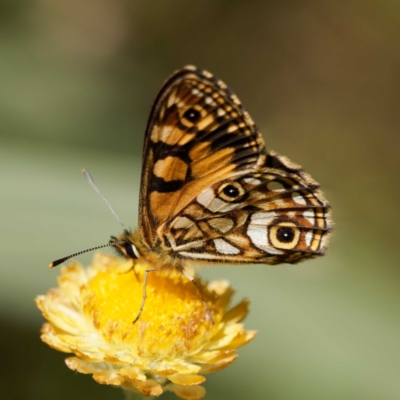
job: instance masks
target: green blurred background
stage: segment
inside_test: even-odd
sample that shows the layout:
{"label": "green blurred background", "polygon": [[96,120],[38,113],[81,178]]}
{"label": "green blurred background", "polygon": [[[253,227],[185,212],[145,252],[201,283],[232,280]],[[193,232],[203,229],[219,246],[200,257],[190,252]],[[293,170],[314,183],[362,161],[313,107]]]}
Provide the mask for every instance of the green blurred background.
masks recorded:
{"label": "green blurred background", "polygon": [[[88,168],[127,226],[136,227],[142,141],[148,113],[158,89],[170,73],[188,63],[207,69],[225,81],[237,93],[263,133],[268,149],[273,149],[299,163],[321,183],[334,211],[335,233],[326,257],[295,266],[245,266],[206,268],[199,273],[207,279],[228,278],[237,291],[236,300],[247,296],[253,305],[245,327],[260,331],[254,341],[240,350],[240,358],[227,369],[207,377],[207,399],[331,400],[389,400],[400,399],[400,270],[399,266],[400,140],[400,3],[396,0],[211,1],[99,0],[4,0],[0,2],[0,196],[1,200],[0,335],[1,364],[0,391],[2,399],[123,399],[118,389],[100,386],[87,376],[73,374],[62,362],[67,355],[51,350],[38,339],[43,318],[33,303],[34,297],[54,287],[59,270],[48,270],[49,261],[79,250],[108,242],[109,235],[119,233],[119,225],[80,174],[81,167]],[[79,262],[88,263],[92,254],[79,257]]]}

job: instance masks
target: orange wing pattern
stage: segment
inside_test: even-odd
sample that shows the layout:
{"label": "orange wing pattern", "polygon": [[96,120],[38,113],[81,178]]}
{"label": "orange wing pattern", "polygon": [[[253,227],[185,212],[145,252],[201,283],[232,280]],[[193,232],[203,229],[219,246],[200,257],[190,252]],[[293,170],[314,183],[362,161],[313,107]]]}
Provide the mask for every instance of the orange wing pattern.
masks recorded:
{"label": "orange wing pattern", "polygon": [[244,110],[236,96],[231,93],[224,83],[216,79],[209,73],[187,66],[170,77],[161,90],[154,104],[147,127],[143,157],[143,166],[139,216],[140,220],[140,231],[144,242],[149,246],[155,246],[158,242],[157,229],[180,212],[204,190],[222,179],[242,171],[262,165],[265,158],[263,140],[250,117]]}

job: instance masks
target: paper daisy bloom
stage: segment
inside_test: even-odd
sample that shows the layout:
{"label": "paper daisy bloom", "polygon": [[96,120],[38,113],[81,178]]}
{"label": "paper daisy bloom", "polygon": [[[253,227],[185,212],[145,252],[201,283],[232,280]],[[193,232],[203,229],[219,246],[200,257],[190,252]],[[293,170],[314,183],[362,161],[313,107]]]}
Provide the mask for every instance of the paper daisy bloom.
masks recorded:
{"label": "paper daisy bloom", "polygon": [[[245,331],[241,322],[248,313],[248,301],[243,301],[229,310],[228,308],[233,292],[227,281],[215,281],[205,285],[196,279],[199,290],[180,272],[160,271],[149,274],[147,285],[147,297],[143,313],[137,322],[133,323],[141,304],[143,275],[146,265],[136,264],[133,271],[131,261],[122,261],[109,255],[97,254],[91,266],[86,268],[75,262],[63,268],[58,281],[58,288],[36,298],[36,303],[48,322],[42,326],[42,340],[54,349],[76,355],[65,360],[70,369],[93,376],[98,383],[119,386],[126,390],[137,391],[146,396],[158,396],[167,390],[174,392],[179,398],[195,400],[204,397],[205,389],[201,385],[205,380],[204,374],[215,372],[230,365],[237,357],[236,349],[252,340],[256,331]],[[211,312],[213,323],[208,316],[202,298]]]}

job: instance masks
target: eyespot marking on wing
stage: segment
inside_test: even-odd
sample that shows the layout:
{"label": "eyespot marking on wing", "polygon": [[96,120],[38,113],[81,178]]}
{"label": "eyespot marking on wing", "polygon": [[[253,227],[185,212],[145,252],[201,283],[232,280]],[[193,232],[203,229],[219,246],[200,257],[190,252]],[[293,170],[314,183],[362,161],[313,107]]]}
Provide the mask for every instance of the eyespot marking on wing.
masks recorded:
{"label": "eyespot marking on wing", "polygon": [[271,243],[275,248],[287,250],[291,250],[295,248],[298,244],[300,239],[300,230],[294,223],[288,222],[282,222],[275,225],[269,227],[269,238]]}

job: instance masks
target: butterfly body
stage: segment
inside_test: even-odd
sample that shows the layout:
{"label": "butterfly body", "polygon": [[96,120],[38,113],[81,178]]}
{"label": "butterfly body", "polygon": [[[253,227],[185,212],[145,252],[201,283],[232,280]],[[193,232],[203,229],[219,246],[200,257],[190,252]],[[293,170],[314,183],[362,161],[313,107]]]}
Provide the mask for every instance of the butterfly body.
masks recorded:
{"label": "butterfly body", "polygon": [[302,168],[285,157],[266,151],[262,137],[248,113],[244,109],[238,99],[223,82],[215,78],[208,72],[189,66],[173,74],[165,83],[158,95],[151,111],[144,141],[142,178],[139,205],[139,229],[132,233],[127,231],[112,241],[119,252],[133,259],[142,258],[154,269],[177,268],[183,270],[186,265],[210,263],[255,263],[274,264],[298,262],[324,253],[331,228],[330,207],[315,181]]}
{"label": "butterfly body", "polygon": [[126,229],[122,234],[117,237],[112,236],[110,242],[115,244],[113,245],[117,252],[124,257],[139,261],[143,264],[147,264],[149,268],[160,270],[181,270],[185,269],[183,260],[175,253],[171,252],[170,249],[166,248],[160,244],[156,247],[148,247],[143,241],[139,230],[131,231]]}

